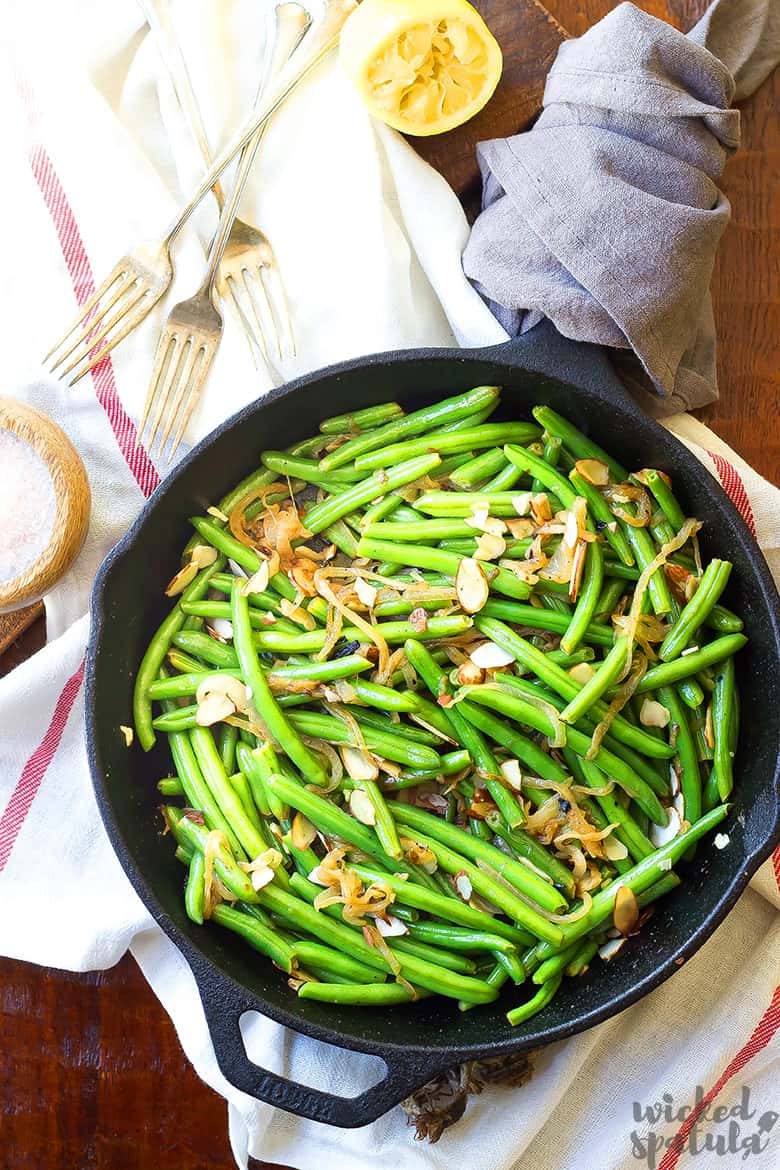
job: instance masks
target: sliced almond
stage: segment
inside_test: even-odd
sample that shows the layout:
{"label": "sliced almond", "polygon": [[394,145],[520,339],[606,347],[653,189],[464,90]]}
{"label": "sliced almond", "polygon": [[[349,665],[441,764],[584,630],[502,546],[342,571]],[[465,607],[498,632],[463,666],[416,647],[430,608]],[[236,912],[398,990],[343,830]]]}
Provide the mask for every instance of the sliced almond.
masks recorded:
{"label": "sliced almond", "polygon": [[220,640],[224,642],[232,640],[233,636],[233,628],[232,623],[229,619],[223,618],[211,618],[207,624],[210,631]]}
{"label": "sliced almond", "polygon": [[462,686],[477,685],[484,681],[484,673],[482,669],[469,660],[467,660],[458,667],[456,676],[458,684]]}
{"label": "sliced almond", "polygon": [[634,892],[627,886],[621,885],[617,890],[615,902],[613,909],[613,922],[616,929],[624,936],[629,935],[635,928],[639,919],[639,906]]}
{"label": "sliced almond", "polygon": [[183,592],[192,582],[198,574],[199,570],[197,565],[191,561],[181,568],[169,582],[165,589],[165,595],[171,597],[176,596]]}
{"label": "sliced almond", "polygon": [[724,850],[730,843],[730,836],[724,833],[717,833],[713,840],[714,846],[719,850]]}
{"label": "sliced almond", "polygon": [[411,838],[401,836],[400,841],[405,856],[408,861],[419,866],[427,873],[431,874],[436,871],[438,864],[435,854],[430,848]]}
{"label": "sliced almond", "polygon": [[669,709],[656,700],[645,698],[640,709],[639,717],[640,721],[644,726],[651,727],[664,728],[668,726],[671,717]]}
{"label": "sliced almond", "polygon": [[453,878],[453,885],[458,895],[464,902],[468,903],[473,893],[473,888],[472,883],[465,871],[459,871]]}
{"label": "sliced almond", "polygon": [[428,622],[428,613],[421,607],[417,607],[411,611],[408,619],[409,623],[415,632],[422,633],[427,630]]}
{"label": "sliced almond", "polygon": [[511,664],[515,661],[514,655],[490,640],[477,646],[470,654],[470,660],[472,664],[484,670],[495,669]]}
{"label": "sliced almond", "polygon": [[680,815],[673,806],[667,809],[669,819],[667,826],[660,826],[652,824],[650,828],[650,839],[655,847],[659,848],[673,840],[680,834],[682,826]]}
{"label": "sliced almond", "polygon": [[466,557],[461,559],[457,572],[455,585],[459,603],[462,609],[468,614],[479,612],[487,602],[489,595],[489,589],[487,579],[483,570],[477,561],[472,558]]}
{"label": "sliced almond", "polygon": [[573,549],[576,545],[579,538],[579,527],[577,517],[573,511],[568,511],[563,538],[564,543],[569,547]]}
{"label": "sliced almond", "polygon": [[283,615],[303,628],[308,631],[314,630],[317,624],[312,614],[300,605],[296,605],[288,599],[284,598],[280,602],[279,607]]}
{"label": "sliced almond", "polygon": [[506,542],[502,536],[493,534],[488,532],[483,532],[477,542],[474,557],[478,560],[490,561],[504,555],[506,548]]}
{"label": "sliced almond", "polygon": [[408,933],[408,928],[402,920],[393,915],[388,915],[386,919],[381,917],[376,917],[376,925],[379,932],[383,937],[399,937]]}
{"label": "sliced almond", "polygon": [[525,492],[512,497],[511,503],[518,516],[527,516],[530,510],[532,494],[531,492]]}
{"label": "sliced almond", "polygon": [[599,949],[598,954],[603,961],[608,962],[616,957],[627,941],[625,937],[621,936],[620,938],[611,939],[604,944]]}
{"label": "sliced almond", "polygon": [[352,790],[349,797],[349,803],[350,811],[357,821],[364,825],[373,826],[376,822],[376,812],[368,796],[363,790],[357,788]]}
{"label": "sliced almond", "polygon": [[515,539],[524,539],[532,536],[534,529],[533,522],[529,519],[524,518],[520,519],[509,519],[505,521],[507,529]]}
{"label": "sliced almond", "polygon": [[236,708],[233,702],[224,694],[215,692],[206,696],[198,705],[196,715],[197,726],[210,727],[236,713]]}
{"label": "sliced almond", "polygon": [[246,570],[230,557],[227,561],[233,575],[240,578],[247,579],[249,575]]}
{"label": "sliced almond", "polygon": [[584,686],[593,676],[596,673],[590,663],[584,662],[577,664],[569,669],[568,674],[576,682]]}
{"label": "sliced almond", "polygon": [[269,866],[254,869],[251,873],[250,878],[252,886],[255,891],[259,891],[270,883],[274,877],[274,869]]}
{"label": "sliced almond", "polygon": [[195,564],[199,569],[203,569],[214,563],[217,559],[218,554],[217,549],[210,545],[204,544],[198,544],[192,549],[190,554],[191,562]]}
{"label": "sliced almond", "polygon": [[376,604],[378,590],[362,577],[357,577],[354,583],[355,593],[362,604],[370,610],[373,609]]}
{"label": "sliced almond", "polygon": [[304,850],[310,846],[315,839],[317,834],[316,827],[302,813],[297,812],[293,819],[291,827],[291,838],[293,846],[298,849]]}
{"label": "sliced almond", "polygon": [[518,759],[508,759],[500,764],[500,770],[504,779],[510,788],[517,792],[521,791],[522,785],[522,773]]}
{"label": "sliced almond", "polygon": [[221,510],[215,506],[209,506],[206,510],[207,514],[225,523],[229,523],[229,517]]}
{"label": "sliced almond", "polygon": [[623,860],[628,857],[628,850],[624,843],[610,835],[602,840],[602,846],[604,853],[608,860],[614,861]]}
{"label": "sliced almond", "polygon": [[577,473],[587,482],[595,486],[606,486],[609,482],[609,469],[607,465],[598,459],[590,458],[576,460],[575,466]]}
{"label": "sliced almond", "polygon": [[379,772],[377,764],[369,753],[351,745],[339,745],[339,750],[346,771],[350,778],[356,781],[373,780],[377,779]]}
{"label": "sliced almond", "polygon": [[552,511],[547,493],[545,492],[540,492],[531,496],[530,504],[531,512],[537,523],[544,523],[552,519]]}
{"label": "sliced almond", "polygon": [[465,520],[466,524],[485,534],[497,536],[502,536],[507,529],[507,525],[502,519],[490,516],[487,508],[482,507],[474,509],[473,514]]}
{"label": "sliced almond", "polygon": [[123,736],[125,741],[126,747],[132,746],[134,739],[134,733],[133,728],[125,725],[119,725],[119,729]]}
{"label": "sliced almond", "polygon": [[241,680],[229,675],[208,674],[203,678],[196,691],[196,702],[201,705],[210,695],[218,695],[228,698],[236,709],[241,710],[245,709],[248,701],[247,688]]}
{"label": "sliced almond", "polygon": [[241,592],[245,597],[253,593],[261,594],[267,589],[270,577],[269,566],[268,561],[263,560],[257,570],[249,577],[241,587]]}

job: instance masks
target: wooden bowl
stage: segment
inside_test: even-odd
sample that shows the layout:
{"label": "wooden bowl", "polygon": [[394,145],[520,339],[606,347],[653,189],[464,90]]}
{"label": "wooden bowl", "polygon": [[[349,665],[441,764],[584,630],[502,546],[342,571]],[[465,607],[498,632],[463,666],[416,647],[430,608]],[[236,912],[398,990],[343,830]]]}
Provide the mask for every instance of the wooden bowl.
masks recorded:
{"label": "wooden bowl", "polygon": [[0,582],[0,612],[8,612],[30,604],[48,591],[70,566],[82,547],[88,527],[91,497],[86,471],[79,455],[61,428],[41,413],[14,399],[0,397],[0,431],[7,431],[31,448],[43,462],[51,478],[54,494],[54,515],[49,541],[39,554],[14,577]]}

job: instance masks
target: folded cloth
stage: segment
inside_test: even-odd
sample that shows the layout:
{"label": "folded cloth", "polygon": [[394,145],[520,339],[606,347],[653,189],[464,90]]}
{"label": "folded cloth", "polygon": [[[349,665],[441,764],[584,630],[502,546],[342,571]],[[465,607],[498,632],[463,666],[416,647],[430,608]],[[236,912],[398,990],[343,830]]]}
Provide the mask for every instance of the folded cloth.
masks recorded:
{"label": "folded cloth", "polygon": [[[11,200],[5,259],[15,281],[0,284],[6,387],[62,424],[87,464],[94,506],[86,547],[64,581],[46,598],[49,644],[0,683],[0,950],[4,955],[74,970],[109,967],[129,948],[171,1018],[197,1073],[228,1101],[231,1143],[241,1168],[249,1155],[304,1170],[467,1166],[472,1170],[583,1170],[595,1148],[600,1170],[629,1170],[648,1143],[674,1136],[681,1124],[633,1114],[671,1093],[679,1108],[692,1101],[696,1085],[731,1105],[746,1083],[758,1114],[745,1139],[770,1105],[778,1012],[772,946],[778,944],[780,887],[768,862],[714,938],[673,980],[619,1018],[542,1054],[530,1084],[519,1090],[491,1088],[472,1101],[464,1119],[432,1149],[414,1141],[399,1109],[360,1131],[337,1131],[280,1112],[231,1088],[216,1064],[195,982],[181,955],[157,927],[124,876],[103,829],[92,793],[84,747],[83,675],[89,589],[99,561],[130,523],[164,472],[135,447],[135,429],[165,307],[72,391],[31,366],[124,248],[163,229],[199,167],[135,0],[43,0],[13,10],[14,59],[0,69],[0,96],[7,114],[4,194]],[[454,193],[397,135],[371,123],[334,63],[327,64],[286,107],[272,125],[242,214],[263,226],[274,243],[290,299],[299,355],[283,369],[286,376],[362,352],[432,344],[489,344],[507,338],[460,269],[468,228]],[[214,144],[225,142],[250,103],[263,46],[257,0],[182,0],[174,12]],[[323,1046],[258,1016],[244,1022],[249,1056],[271,1070],[348,1096],[376,1080],[376,1060]],[[735,497],[780,578],[780,495],[694,419],[679,415],[669,424]],[[263,394],[271,382],[254,367],[235,320],[228,314],[223,345],[187,438],[195,442],[232,411]],[[215,209],[209,207],[176,247],[177,285],[171,300],[191,294],[201,273]],[[327,402],[313,401],[303,432],[330,410]],[[770,1170],[772,1145],[751,1164]],[[153,573],[138,589],[160,587]]]}
{"label": "folded cloth", "polygon": [[729,203],[716,184],[728,157],[739,145],[739,112],[730,108],[735,97],[747,97],[780,60],[780,3],[776,0],[717,0],[688,37],[629,3],[621,4],[582,37],[562,44],[546,83],[543,112],[530,132],[481,144],[477,150],[484,181],[483,204],[464,256],[464,268],[510,333],[524,332],[546,315],[565,336],[633,351],[632,362],[620,361],[621,376],[654,393],[657,401],[641,400],[656,413],[669,414],[713,401],[717,396],[714,325],[709,288],[716,248],[730,216]]}

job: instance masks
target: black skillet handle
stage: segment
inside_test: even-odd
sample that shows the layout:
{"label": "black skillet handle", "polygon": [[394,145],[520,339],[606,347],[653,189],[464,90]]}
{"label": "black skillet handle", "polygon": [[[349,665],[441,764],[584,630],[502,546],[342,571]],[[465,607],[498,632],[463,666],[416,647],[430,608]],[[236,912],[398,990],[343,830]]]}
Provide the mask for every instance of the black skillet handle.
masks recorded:
{"label": "black skillet handle", "polygon": [[595,393],[600,397],[634,413],[640,418],[647,418],[631,397],[616,373],[604,347],[591,343],[574,341],[561,335],[551,322],[545,319],[529,331],[506,342],[480,351],[486,357],[519,365],[528,370],[537,372]]}
{"label": "black skillet handle", "polygon": [[233,1086],[253,1097],[307,1119],[342,1128],[357,1128],[368,1124],[387,1112],[415,1090],[453,1064],[452,1058],[440,1053],[379,1054],[386,1065],[387,1073],[383,1080],[356,1096],[346,1098],[294,1082],[252,1063],[248,1058],[239,1025],[243,1013],[257,1009],[257,1002],[235,985],[227,985],[221,980],[214,981],[214,973],[206,968],[196,974],[208,1026],[220,1070]]}

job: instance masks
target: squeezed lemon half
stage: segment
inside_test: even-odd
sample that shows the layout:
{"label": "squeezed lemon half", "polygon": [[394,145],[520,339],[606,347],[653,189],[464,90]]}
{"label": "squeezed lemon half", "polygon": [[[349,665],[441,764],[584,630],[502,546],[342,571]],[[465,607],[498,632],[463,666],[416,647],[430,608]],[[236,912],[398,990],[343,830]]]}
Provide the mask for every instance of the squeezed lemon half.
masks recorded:
{"label": "squeezed lemon half", "polygon": [[372,114],[399,131],[416,136],[434,135],[458,127],[483,108],[495,90],[502,72],[502,51],[480,15],[466,0],[363,0],[344,25],[340,40],[340,60]]}

